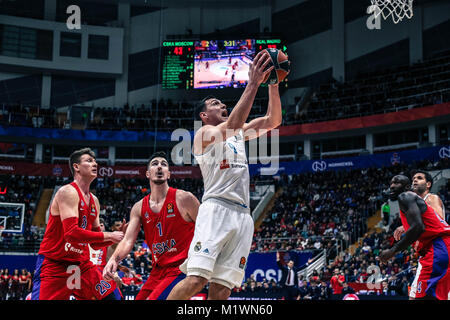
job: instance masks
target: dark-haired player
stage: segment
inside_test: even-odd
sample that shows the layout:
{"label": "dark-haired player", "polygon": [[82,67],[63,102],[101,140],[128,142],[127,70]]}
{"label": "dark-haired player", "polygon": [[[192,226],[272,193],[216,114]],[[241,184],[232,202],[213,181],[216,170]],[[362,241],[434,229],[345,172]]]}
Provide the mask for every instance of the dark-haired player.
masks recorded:
{"label": "dark-haired player", "polygon": [[390,199],[394,201],[398,200],[400,211],[400,216],[403,226],[406,231],[402,238],[391,248],[381,252],[380,257],[381,261],[385,262],[391,258],[398,252],[406,249],[410,245],[419,240],[418,251],[420,255],[417,271],[410,293],[410,299],[424,298],[431,299],[448,300],[450,289],[450,226],[437,214],[435,210],[416,194],[410,191],[410,182],[409,178],[403,175],[397,175],[392,178],[390,185]]}
{"label": "dark-haired player", "polygon": [[[432,207],[439,216],[445,221],[445,208],[443,204],[441,199],[437,195],[430,192],[431,188],[433,184],[433,179],[430,173],[426,171],[420,170],[415,170],[412,176],[412,191],[414,192],[425,201],[428,205]],[[394,238],[398,241],[405,231],[403,226],[399,226],[394,233]]]}
{"label": "dark-haired player", "polygon": [[88,243],[95,250],[110,244],[120,242],[123,237],[123,232],[101,232],[99,224],[99,217],[98,212],[100,207],[98,199],[90,192],[90,185],[97,176],[97,165],[94,152],[89,147],[75,151],[70,157],[69,164],[74,178],[73,182],[62,187],[57,191],[50,207],[50,214],[43,240],[40,246],[33,283],[32,300],[67,300],[72,295],[79,299],[108,299],[113,300],[120,299],[115,283],[111,284],[102,279],[102,275],[96,266],[90,260],[89,248]]}
{"label": "dark-haired player", "polygon": [[179,265],[186,259],[191,241],[194,233],[195,223],[200,203],[192,193],[169,187],[168,182],[170,175],[169,164],[165,152],[156,152],[149,160],[146,175],[149,180],[151,193],[135,204],[131,210],[130,219],[124,238],[119,244],[109,260],[103,272],[105,279],[110,280],[117,269],[119,263],[133,248],[142,224],[144,230],[146,242],[150,246],[152,253],[152,272],[138,294],[135,300],[161,300],[165,299],[175,284],[182,280],[186,276],[179,270]]}
{"label": "dark-haired player", "polygon": [[267,51],[260,51],[249,67],[249,81],[241,97],[229,116],[226,105],[214,97],[207,97],[198,104],[196,114],[201,118],[203,125],[194,136],[194,155],[200,166],[205,188],[188,257],[179,268],[188,276],[172,290],[168,299],[179,300],[188,299],[197,293],[209,282],[208,299],[223,300],[228,299],[233,288],[241,285],[254,231],[254,223],[250,212],[249,181],[249,172],[244,140],[256,138],[279,126],[282,120],[281,107],[278,85],[269,85],[269,101],[266,115],[246,123],[257,92],[260,85],[272,70],[273,66],[265,70],[271,59]]}

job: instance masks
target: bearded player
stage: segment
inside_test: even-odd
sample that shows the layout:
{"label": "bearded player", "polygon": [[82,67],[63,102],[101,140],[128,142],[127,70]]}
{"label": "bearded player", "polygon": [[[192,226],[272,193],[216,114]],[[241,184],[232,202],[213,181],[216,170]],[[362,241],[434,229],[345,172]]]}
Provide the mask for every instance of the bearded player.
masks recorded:
{"label": "bearded player", "polygon": [[74,178],[73,182],[62,187],[58,190],[50,206],[50,212],[49,219],[42,243],[41,243],[33,281],[32,300],[68,300],[72,294],[78,300],[103,299],[114,300],[121,299],[115,284],[109,283],[102,279],[101,273],[96,266],[90,260],[89,248],[88,244],[94,249],[99,249],[111,244],[120,242],[123,238],[123,232],[101,232],[98,213],[100,206],[98,199],[90,192],[90,186],[93,180],[97,178],[97,165],[94,152],[89,147],[75,151],[70,157],[69,164]]}
{"label": "bearded player", "polygon": [[435,210],[416,194],[410,191],[410,182],[409,178],[403,175],[397,175],[392,178],[390,186],[390,199],[394,201],[398,200],[400,211],[400,216],[405,232],[404,236],[389,249],[382,251],[380,255],[381,261],[385,262],[391,258],[398,252],[406,249],[418,239],[418,252],[420,256],[417,271],[410,293],[410,299],[431,299],[448,300],[450,289],[450,226],[437,214]]}
{"label": "bearded player", "polygon": [[103,275],[106,280],[110,280],[117,269],[119,262],[127,256],[133,248],[142,224],[144,230],[145,238],[152,251],[152,270],[150,276],[145,283],[136,297],[136,300],[165,300],[171,289],[186,276],[180,271],[179,266],[187,257],[188,251],[194,232],[195,222],[200,204],[197,198],[189,192],[169,187],[168,182],[170,175],[168,160],[164,152],[156,152],[149,160],[146,175],[149,180],[151,193],[135,204],[131,210],[130,219],[124,238],[119,244],[105,267]]}
{"label": "bearded player", "polygon": [[[412,191],[422,198],[428,205],[432,207],[439,216],[445,221],[445,208],[442,201],[439,196],[430,192],[431,188],[433,184],[433,179],[430,173],[420,170],[416,170],[413,175],[412,180]],[[394,234],[394,238],[398,241],[405,231],[402,225],[395,230]]]}

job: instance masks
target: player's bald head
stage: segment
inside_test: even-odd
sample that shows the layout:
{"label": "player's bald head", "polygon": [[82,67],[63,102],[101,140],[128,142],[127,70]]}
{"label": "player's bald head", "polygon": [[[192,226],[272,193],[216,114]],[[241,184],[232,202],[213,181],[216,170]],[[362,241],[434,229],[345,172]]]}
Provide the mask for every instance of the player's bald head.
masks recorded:
{"label": "player's bald head", "polygon": [[392,179],[393,182],[394,180],[398,183],[399,183],[405,187],[411,184],[410,180],[406,175],[401,174],[394,176]]}

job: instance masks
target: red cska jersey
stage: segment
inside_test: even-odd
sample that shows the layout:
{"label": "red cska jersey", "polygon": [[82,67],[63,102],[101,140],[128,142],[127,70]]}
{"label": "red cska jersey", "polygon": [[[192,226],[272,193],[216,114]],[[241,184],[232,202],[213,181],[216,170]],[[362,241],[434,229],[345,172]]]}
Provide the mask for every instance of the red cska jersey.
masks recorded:
{"label": "red cska jersey", "polygon": [[98,250],[97,264],[101,271],[103,272],[103,270],[107,263],[107,251],[108,247],[102,247],[102,248]]}
{"label": "red cska jersey", "polygon": [[[419,254],[424,255],[424,251],[432,244],[432,240],[439,237],[450,237],[450,227],[445,220],[444,220],[436,213],[434,209],[425,202],[427,209],[421,216],[425,227],[425,231],[421,235],[418,240],[419,241],[419,245],[417,250]],[[409,224],[408,224],[404,213],[400,209],[400,217],[405,231],[409,230]]]}
{"label": "red cska jersey", "polygon": [[169,188],[165,201],[159,213],[156,213],[151,210],[149,204],[150,194],[146,196],[143,200],[141,212],[141,217],[146,241],[150,248],[152,253],[152,262],[153,268],[158,267],[174,267],[179,265],[187,258],[189,247],[193,237],[195,225],[193,222],[186,222],[181,215],[176,204],[176,189]]}
{"label": "red cska jersey", "polygon": [[[50,211],[48,223],[43,239],[40,246],[39,254],[53,260],[73,262],[82,262],[90,259],[89,248],[87,243],[71,243],[65,240],[63,226],[60,216],[53,216]],[[90,202],[88,205],[85,201],[81,191],[76,183],[72,182],[70,185],[74,187],[77,191],[79,196],[79,203],[78,207],[79,219],[79,227],[86,230],[92,230],[92,226],[98,214],[92,194],[90,194]]]}

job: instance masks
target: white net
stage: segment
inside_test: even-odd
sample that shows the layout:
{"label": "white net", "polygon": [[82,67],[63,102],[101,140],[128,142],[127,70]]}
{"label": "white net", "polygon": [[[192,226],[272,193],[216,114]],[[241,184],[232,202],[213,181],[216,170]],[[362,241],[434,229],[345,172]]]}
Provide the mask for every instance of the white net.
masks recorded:
{"label": "white net", "polygon": [[413,15],[413,0],[371,0],[372,5],[377,7],[380,10],[375,10],[375,17],[377,17],[381,14],[385,20],[390,17],[392,18],[393,22],[397,24],[398,22],[402,21],[405,17],[411,19]]}

